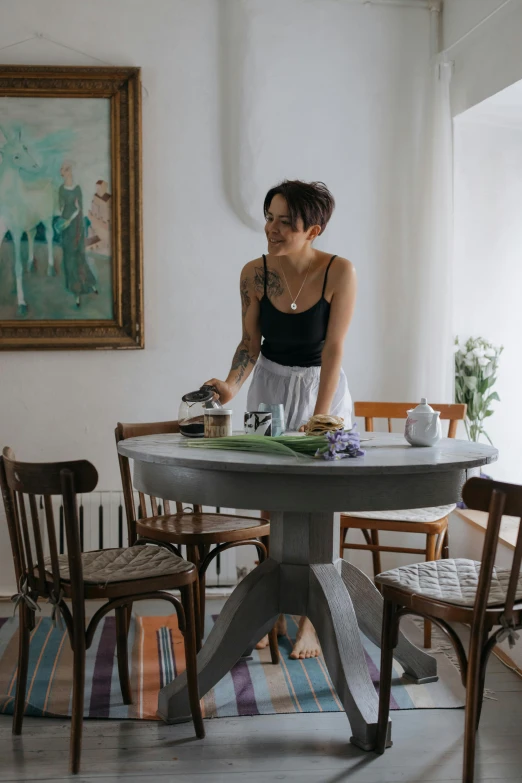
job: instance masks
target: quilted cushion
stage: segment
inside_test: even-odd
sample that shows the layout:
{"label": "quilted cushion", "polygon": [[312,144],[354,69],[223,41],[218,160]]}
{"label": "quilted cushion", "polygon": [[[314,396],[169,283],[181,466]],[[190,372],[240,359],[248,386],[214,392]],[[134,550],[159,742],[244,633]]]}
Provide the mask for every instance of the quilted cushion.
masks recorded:
{"label": "quilted cushion", "polygon": [[[193,564],[175,555],[164,547],[140,545],[135,547],[98,550],[82,553],[84,582],[90,584],[101,584],[150,578],[179,574],[190,570],[194,568]],[[69,564],[67,555],[58,555],[61,579],[70,580]],[[46,569],[51,570],[51,563],[50,558],[45,558]]]}
{"label": "quilted cushion", "polygon": [[[376,577],[376,581],[384,585],[388,585],[409,593],[442,601],[446,603],[463,606],[472,606],[475,601],[481,563],[476,561],[465,559],[449,559],[418,563],[401,567],[384,572]],[[494,568],[488,602],[489,606],[502,605],[505,601],[510,574],[510,569]],[[522,576],[520,574],[516,596],[517,600],[522,599]]]}
{"label": "quilted cushion", "polygon": [[447,516],[456,508],[455,504],[426,508],[373,512],[347,512],[347,515],[352,517],[391,521],[419,523],[434,522]]}

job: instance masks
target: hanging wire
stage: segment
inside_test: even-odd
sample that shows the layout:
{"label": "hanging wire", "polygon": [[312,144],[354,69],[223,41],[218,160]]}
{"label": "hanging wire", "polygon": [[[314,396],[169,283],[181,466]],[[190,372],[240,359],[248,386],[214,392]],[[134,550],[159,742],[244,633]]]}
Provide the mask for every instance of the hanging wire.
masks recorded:
{"label": "hanging wire", "polygon": [[[113,67],[120,67],[113,63],[94,56],[80,49],[61,42],[46,35],[40,32],[35,32],[33,35],[20,40],[0,47],[0,51],[4,51],[10,48],[13,48],[36,39],[44,40],[54,45],[81,55],[99,63]],[[145,85],[142,82],[141,86],[147,98],[149,97],[149,92]]]}

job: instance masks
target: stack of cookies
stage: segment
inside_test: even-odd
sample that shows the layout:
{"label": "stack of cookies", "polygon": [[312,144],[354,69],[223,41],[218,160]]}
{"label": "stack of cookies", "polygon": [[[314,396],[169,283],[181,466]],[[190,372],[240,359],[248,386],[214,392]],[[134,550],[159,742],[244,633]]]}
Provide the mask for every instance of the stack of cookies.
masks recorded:
{"label": "stack of cookies", "polygon": [[316,436],[325,434],[325,433],[344,429],[344,418],[339,416],[335,416],[323,414],[319,414],[311,417],[307,424],[305,426],[305,435]]}

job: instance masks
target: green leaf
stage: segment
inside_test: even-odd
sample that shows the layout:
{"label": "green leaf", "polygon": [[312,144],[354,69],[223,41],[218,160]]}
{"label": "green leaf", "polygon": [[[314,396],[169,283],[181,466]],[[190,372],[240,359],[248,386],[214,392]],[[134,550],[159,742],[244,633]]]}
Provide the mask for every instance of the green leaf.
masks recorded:
{"label": "green leaf", "polygon": [[482,394],[487,390],[488,386],[488,380],[490,380],[486,378],[484,379],[479,381],[477,387],[478,391]]}

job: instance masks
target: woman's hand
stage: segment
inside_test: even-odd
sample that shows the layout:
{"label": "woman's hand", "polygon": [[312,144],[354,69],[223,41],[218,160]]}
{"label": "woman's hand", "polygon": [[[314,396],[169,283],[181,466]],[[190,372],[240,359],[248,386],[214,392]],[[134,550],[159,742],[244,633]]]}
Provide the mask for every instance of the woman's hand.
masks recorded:
{"label": "woman's hand", "polygon": [[228,384],[227,382],[214,378],[206,381],[204,385],[207,385],[215,387],[218,393],[213,397],[219,399],[221,404],[225,404],[231,400],[234,396],[234,390],[231,384]]}

